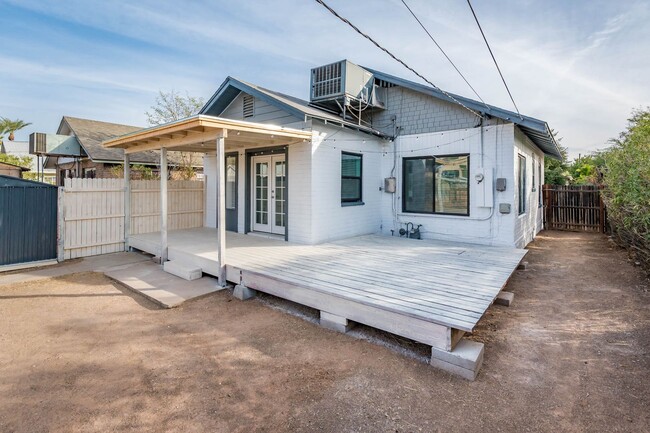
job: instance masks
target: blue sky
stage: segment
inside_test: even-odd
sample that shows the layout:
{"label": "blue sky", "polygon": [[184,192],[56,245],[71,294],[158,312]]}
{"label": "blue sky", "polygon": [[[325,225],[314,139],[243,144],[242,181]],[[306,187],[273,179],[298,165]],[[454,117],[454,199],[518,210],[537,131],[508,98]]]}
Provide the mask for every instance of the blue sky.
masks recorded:
{"label": "blue sky", "polygon": [[[30,132],[54,132],[62,115],[146,126],[145,112],[153,104],[158,90],[176,90],[207,99],[228,75],[307,99],[310,67],[345,59],[417,81],[415,76],[360,37],[312,0],[170,2],[143,0],[137,2],[77,0],[66,1],[0,0],[0,116],[23,119],[34,124],[17,134],[17,140],[26,140]],[[632,108],[650,105],[650,24],[650,1],[474,0],[473,4],[521,112],[547,121],[564,139],[572,157],[605,147],[608,139],[617,135],[624,127]],[[329,4],[444,89],[472,98],[472,92],[432,44],[399,0],[329,0]],[[464,0],[406,0],[487,103],[513,109]]]}

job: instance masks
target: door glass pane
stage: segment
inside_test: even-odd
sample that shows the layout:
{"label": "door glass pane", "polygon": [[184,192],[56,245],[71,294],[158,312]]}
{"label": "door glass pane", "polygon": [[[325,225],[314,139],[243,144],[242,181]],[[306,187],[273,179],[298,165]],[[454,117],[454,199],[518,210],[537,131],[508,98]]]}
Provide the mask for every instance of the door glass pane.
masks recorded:
{"label": "door glass pane", "polygon": [[431,213],[435,210],[433,209],[434,177],[434,158],[407,159],[404,160],[404,172],[403,176],[404,184],[404,210],[408,212],[416,212]]}
{"label": "door glass pane", "polygon": [[469,160],[469,156],[454,156],[450,157],[435,157],[435,212],[467,215],[469,212],[469,185],[468,180]]}
{"label": "door glass pane", "polygon": [[255,223],[264,225],[268,224],[268,163],[256,163],[255,166]]}
{"label": "door glass pane", "polygon": [[275,174],[275,182],[274,186],[275,190],[275,226],[280,227],[285,227],[285,213],[286,211],[285,206],[286,186],[285,161],[276,161],[274,170]]}
{"label": "door glass pane", "polygon": [[226,209],[236,209],[236,177],[237,169],[236,164],[237,158],[234,156],[230,156],[226,158],[226,182],[225,191]]}

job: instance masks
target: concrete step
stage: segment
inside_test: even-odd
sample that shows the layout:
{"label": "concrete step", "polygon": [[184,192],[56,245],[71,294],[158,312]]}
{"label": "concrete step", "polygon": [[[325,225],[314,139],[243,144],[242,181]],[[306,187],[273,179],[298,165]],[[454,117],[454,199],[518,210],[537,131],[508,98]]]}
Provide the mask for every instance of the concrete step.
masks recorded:
{"label": "concrete step", "polygon": [[190,281],[196,280],[202,277],[202,269],[194,265],[189,264],[174,260],[163,263],[163,268],[165,272],[166,272],[184,279]]}

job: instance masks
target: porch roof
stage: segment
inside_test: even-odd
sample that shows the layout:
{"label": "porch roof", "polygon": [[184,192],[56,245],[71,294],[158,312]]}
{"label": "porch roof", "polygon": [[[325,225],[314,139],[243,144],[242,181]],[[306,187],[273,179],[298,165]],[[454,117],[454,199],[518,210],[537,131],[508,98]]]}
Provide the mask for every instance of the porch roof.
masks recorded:
{"label": "porch roof", "polygon": [[266,124],[235,120],[206,115],[196,115],[181,120],[136,131],[104,141],[103,146],[107,148],[122,148],[128,154],[150,150],[158,150],[164,148],[171,150],[179,150],[197,152],[206,152],[214,150],[215,146],[214,142],[218,137],[223,137],[227,148],[256,147],[263,147],[296,144],[312,138],[312,131],[295,129]]}

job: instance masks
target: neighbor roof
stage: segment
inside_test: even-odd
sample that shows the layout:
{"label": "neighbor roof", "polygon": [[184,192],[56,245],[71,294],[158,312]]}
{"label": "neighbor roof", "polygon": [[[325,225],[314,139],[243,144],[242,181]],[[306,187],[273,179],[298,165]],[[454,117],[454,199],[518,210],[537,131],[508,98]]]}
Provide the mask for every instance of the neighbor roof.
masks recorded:
{"label": "neighbor roof", "polygon": [[390,138],[389,136],[380,131],[368,127],[344,120],[339,116],[309,105],[309,102],[292,96],[270,90],[229,76],[201,110],[200,114],[219,116],[231,102],[238,96],[241,91],[280,108],[301,119],[306,116],[324,121],[338,124],[367,133],[384,138]]}
{"label": "neighbor roof", "polygon": [[[122,162],[124,159],[124,153],[122,149],[112,149],[103,147],[101,143],[108,139],[126,134],[143,129],[142,127],[78,118],[67,116],[63,116],[57,133],[61,135],[64,125],[67,125],[70,130],[75,136],[90,159],[97,162]],[[137,163],[156,164],[160,162],[160,157],[152,151],[131,154],[131,161]]]}
{"label": "neighbor roof", "polygon": [[447,92],[447,94],[435,88],[407,80],[369,68],[363,67],[374,75],[378,79],[453,103],[457,103],[447,95],[448,94],[462,103],[472,110],[505,120],[513,123],[519,127],[530,140],[542,150],[546,154],[556,158],[561,159],[561,154],[557,143],[546,122],[528,116],[520,115],[514,112],[464,97]]}
{"label": "neighbor roof", "polygon": [[16,168],[20,169],[22,171],[30,171],[30,168],[28,168],[14,164],[9,163],[1,161],[0,160],[0,165],[1,167]]}

